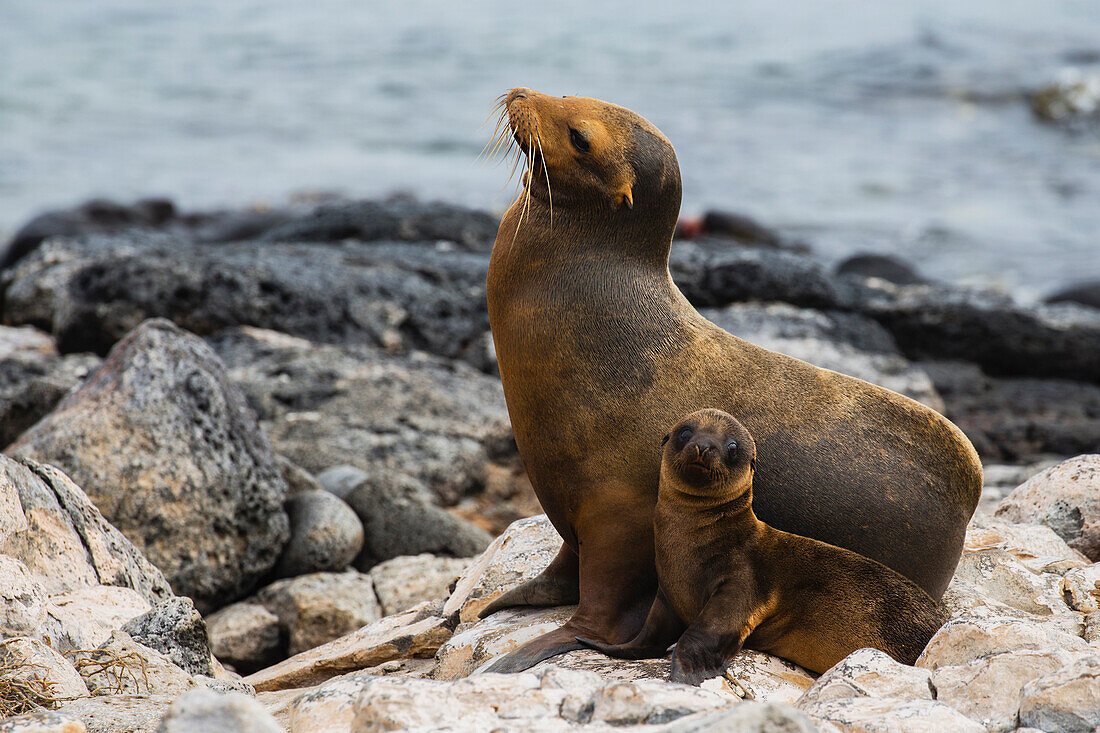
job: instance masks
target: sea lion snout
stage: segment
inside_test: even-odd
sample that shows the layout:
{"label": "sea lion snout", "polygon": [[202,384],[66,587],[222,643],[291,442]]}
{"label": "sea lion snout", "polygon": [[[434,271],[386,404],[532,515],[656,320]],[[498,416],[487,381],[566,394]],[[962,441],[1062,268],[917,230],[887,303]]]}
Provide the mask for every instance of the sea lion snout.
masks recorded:
{"label": "sea lion snout", "polygon": [[509,91],[506,98],[506,104],[510,104],[517,99],[526,99],[533,95],[533,91],[529,88],[525,87],[516,87]]}

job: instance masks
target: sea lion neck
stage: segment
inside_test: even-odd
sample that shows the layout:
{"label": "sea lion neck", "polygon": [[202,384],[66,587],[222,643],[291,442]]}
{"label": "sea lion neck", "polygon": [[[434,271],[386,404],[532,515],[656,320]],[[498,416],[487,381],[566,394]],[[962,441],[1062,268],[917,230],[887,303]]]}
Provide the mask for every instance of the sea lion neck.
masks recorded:
{"label": "sea lion neck", "polygon": [[753,529],[759,522],[752,508],[752,490],[751,485],[744,489],[739,486],[743,478],[723,478],[717,487],[712,483],[702,487],[694,487],[687,483],[669,463],[666,457],[661,469],[661,479],[659,485],[659,500],[669,500],[696,513]]}
{"label": "sea lion neck", "polygon": [[602,212],[600,216],[593,216],[590,211],[559,207],[552,210],[547,202],[533,196],[527,204],[519,200],[503,215],[492,256],[492,265],[508,272],[510,277],[522,277],[526,270],[544,276],[553,269],[574,269],[580,261],[594,263],[610,277],[617,267],[629,269],[636,276],[651,277],[655,283],[662,283],[668,279],[668,260],[675,223],[675,213],[662,222],[638,215],[637,211],[623,210],[610,214]]}

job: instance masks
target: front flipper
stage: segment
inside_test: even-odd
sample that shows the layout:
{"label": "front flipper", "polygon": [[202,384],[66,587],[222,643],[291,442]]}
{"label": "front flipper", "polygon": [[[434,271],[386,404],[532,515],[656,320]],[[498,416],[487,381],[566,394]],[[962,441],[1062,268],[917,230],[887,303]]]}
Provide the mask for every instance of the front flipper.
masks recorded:
{"label": "front flipper", "polygon": [[512,607],[523,606],[548,606],[577,604],[579,600],[579,562],[577,554],[564,542],[558,553],[547,568],[534,578],[511,589],[495,599],[479,612],[478,617],[483,619],[497,611]]}
{"label": "front flipper", "polygon": [[748,587],[740,584],[734,586],[728,582],[719,588],[706,604],[696,620],[685,630],[674,648],[672,658],[671,681],[697,686],[704,680],[723,675],[730,662],[740,649],[754,627],[746,621],[751,618],[759,618]]}
{"label": "front flipper", "polygon": [[642,628],[634,638],[623,644],[609,644],[577,636],[577,641],[612,657],[633,660],[659,658],[667,655],[669,647],[677,638],[684,629],[684,625],[671,609],[665,599],[663,592],[659,589]]}

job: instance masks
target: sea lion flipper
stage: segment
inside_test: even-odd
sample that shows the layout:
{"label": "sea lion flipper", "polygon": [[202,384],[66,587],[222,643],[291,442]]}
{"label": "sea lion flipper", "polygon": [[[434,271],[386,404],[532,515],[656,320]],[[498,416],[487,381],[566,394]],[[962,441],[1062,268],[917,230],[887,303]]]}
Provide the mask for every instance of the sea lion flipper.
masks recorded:
{"label": "sea lion flipper", "polygon": [[557,655],[584,648],[583,644],[576,639],[578,629],[567,624],[539,637],[500,657],[481,671],[491,673],[516,673],[527,669],[544,660]]}
{"label": "sea lion flipper", "polygon": [[577,641],[610,657],[622,659],[635,660],[658,658],[666,656],[668,652],[668,645],[642,646],[636,646],[632,642],[616,645],[604,643],[578,636]]}
{"label": "sea lion flipper", "polygon": [[665,598],[663,592],[659,589],[642,628],[634,638],[622,644],[608,644],[578,636],[576,640],[611,657],[636,660],[666,657],[670,645],[674,643],[684,629],[684,625],[672,610]]}
{"label": "sea lion flipper", "polygon": [[722,675],[752,630],[747,621],[753,610],[750,594],[743,588],[726,582],[709,600],[697,618],[682,634],[673,651],[670,681],[698,686],[704,680]]}
{"label": "sea lion flipper", "polygon": [[483,619],[500,610],[520,606],[550,606],[576,604],[579,599],[579,576],[578,555],[564,542],[558,553],[548,566],[538,576],[504,593],[479,612],[478,617]]}

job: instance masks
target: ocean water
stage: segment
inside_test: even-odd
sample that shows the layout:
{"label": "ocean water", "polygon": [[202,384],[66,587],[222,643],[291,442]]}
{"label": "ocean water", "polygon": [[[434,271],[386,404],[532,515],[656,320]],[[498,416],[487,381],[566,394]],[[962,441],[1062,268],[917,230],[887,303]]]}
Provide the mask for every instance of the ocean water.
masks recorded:
{"label": "ocean water", "polygon": [[511,200],[506,169],[475,161],[492,128],[481,127],[498,93],[521,84],[550,93],[595,96],[630,107],[656,123],[677,147],[683,177],[685,214],[716,206],[748,214],[803,239],[829,260],[856,251],[898,252],[934,278],[1004,286],[1027,300],[1074,279],[1100,276],[1100,132],[1055,129],[1032,118],[1025,93],[1070,66],[1100,72],[1100,4],[1094,0],[971,0],[964,2],[833,0],[708,3],[558,1],[554,3],[324,0],[0,0],[0,232],[9,232],[32,214],[92,197],[170,196],[186,208],[277,203],[295,192],[319,190],[366,197],[400,190],[500,210]]}

